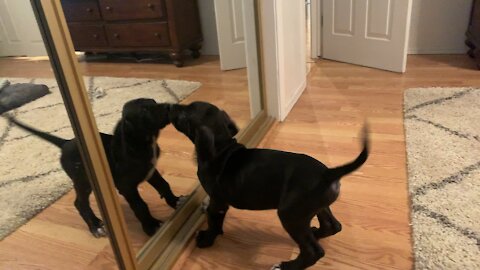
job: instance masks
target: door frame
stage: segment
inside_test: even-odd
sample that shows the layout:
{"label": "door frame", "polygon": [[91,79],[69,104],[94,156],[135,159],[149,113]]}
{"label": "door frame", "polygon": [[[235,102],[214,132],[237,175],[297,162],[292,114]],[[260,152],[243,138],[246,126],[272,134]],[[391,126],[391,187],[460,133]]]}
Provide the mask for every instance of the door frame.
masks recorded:
{"label": "door frame", "polygon": [[323,16],[322,12],[323,0],[311,0],[310,13],[310,20],[311,50],[311,58],[321,58],[322,54],[322,40]]}
{"label": "door frame", "polygon": [[[119,268],[128,270],[167,269],[171,267],[197,229],[205,220],[205,216],[202,211],[202,203],[207,197],[205,192],[199,184],[184,205],[168,220],[164,223],[162,227],[142,248],[136,255],[127,233],[127,228],[107,160],[99,135],[82,76],[80,72],[60,0],[30,0],[59,86],[74,132],[79,141],[78,145],[100,210],[108,231],[111,245]],[[260,0],[255,0],[255,19],[257,23],[256,30],[259,40],[257,44],[262,110],[237,136],[238,141],[249,147],[256,146],[274,123],[274,118],[267,113],[265,83],[263,69],[263,60],[260,48],[261,41],[259,11]]]}

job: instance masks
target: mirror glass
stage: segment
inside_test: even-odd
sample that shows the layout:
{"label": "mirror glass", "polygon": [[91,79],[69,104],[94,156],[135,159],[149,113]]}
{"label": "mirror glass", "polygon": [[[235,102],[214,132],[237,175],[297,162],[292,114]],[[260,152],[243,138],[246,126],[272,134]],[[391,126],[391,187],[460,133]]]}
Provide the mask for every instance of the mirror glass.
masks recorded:
{"label": "mirror glass", "polygon": [[[253,0],[227,1],[164,0],[141,1],[99,0],[60,0],[77,58],[79,71],[82,75],[99,132],[103,133],[102,138],[117,188],[129,235],[134,248],[137,253],[172,215],[176,211],[181,211],[182,204],[198,184],[193,144],[168,123],[168,110],[157,104],[170,103],[187,104],[196,101],[211,102],[227,112],[241,131],[262,110],[261,101],[257,44],[255,5]],[[15,216],[17,212],[2,214],[7,227],[15,227],[0,244],[0,253],[13,268],[21,263],[45,265],[44,257],[49,257],[52,264],[78,266],[115,265],[115,259],[109,243],[93,214],[100,218],[93,195],[89,197],[91,208],[77,201],[71,178],[77,178],[80,165],[74,162],[61,166],[61,149],[21,129],[4,117],[8,114],[37,129],[65,139],[73,139],[73,134],[34,16],[16,16],[15,9],[31,12],[30,2],[7,1],[8,9],[2,8],[2,24],[9,26],[0,30],[2,45],[0,49],[0,79],[13,85],[24,82],[45,85],[49,94],[4,113],[0,119],[0,169],[1,173],[0,192],[11,197],[0,195],[1,201],[21,213],[29,213],[18,221],[10,221],[10,215]],[[28,210],[21,204],[4,198],[25,201],[49,201]],[[35,183],[39,189],[19,186],[17,191],[5,189],[15,183]],[[50,242],[58,250],[43,248],[41,241]],[[26,243],[32,238],[39,238],[39,245]],[[25,252],[16,252],[15,247],[29,247]],[[88,187],[79,185],[79,192],[89,192]],[[27,254],[34,250],[30,259],[18,254]],[[78,249],[85,253],[69,251],[68,247]],[[70,253],[65,257],[48,254]],[[76,208],[81,208],[83,219]],[[151,106],[152,99],[156,106]]]}
{"label": "mirror glass", "polygon": [[[29,1],[1,1],[0,6],[1,21],[0,34],[0,202],[1,207],[0,220],[0,269],[58,269],[60,265],[65,269],[97,269],[101,266],[118,267],[109,241],[101,224],[101,217],[87,177],[84,172],[71,125],[38,27]],[[23,129],[21,125],[27,128],[33,128],[37,131]]]}

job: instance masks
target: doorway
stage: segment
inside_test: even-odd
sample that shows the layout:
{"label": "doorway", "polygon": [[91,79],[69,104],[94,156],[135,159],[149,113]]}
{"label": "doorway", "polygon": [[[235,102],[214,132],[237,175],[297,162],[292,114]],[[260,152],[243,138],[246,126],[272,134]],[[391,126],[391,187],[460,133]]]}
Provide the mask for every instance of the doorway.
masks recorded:
{"label": "doorway", "polygon": [[385,70],[404,73],[406,68],[407,50],[410,22],[412,1],[389,1],[367,0],[362,1],[344,0],[310,0],[310,16],[311,52],[313,56],[321,56],[322,58]]}

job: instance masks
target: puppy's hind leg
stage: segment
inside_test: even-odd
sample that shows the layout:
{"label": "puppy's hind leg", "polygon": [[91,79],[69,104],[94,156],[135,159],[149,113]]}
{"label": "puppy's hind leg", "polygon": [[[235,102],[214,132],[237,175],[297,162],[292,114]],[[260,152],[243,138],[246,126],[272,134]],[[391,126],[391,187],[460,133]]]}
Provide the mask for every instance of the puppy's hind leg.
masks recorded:
{"label": "puppy's hind leg", "polygon": [[106,230],[105,230],[103,222],[96,216],[91,208],[89,201],[89,197],[92,191],[91,187],[87,180],[81,182],[79,181],[74,181],[74,188],[76,192],[76,198],[74,204],[79,213],[86,223],[89,228],[90,232],[97,238],[101,237],[105,237],[107,234]]}
{"label": "puppy's hind leg", "polygon": [[273,269],[290,270],[297,270],[304,269],[314,264],[325,255],[323,248],[319,245],[310,228],[310,218],[300,218],[295,213],[292,215],[291,211],[285,211],[279,210],[279,215],[282,225],[299,247],[300,251],[299,255],[294,260],[283,262],[279,266],[274,266]]}
{"label": "puppy's hind leg", "polygon": [[342,230],[342,226],[340,222],[335,218],[330,208],[328,206],[323,208],[317,213],[317,217],[321,228],[317,228],[313,227],[312,228],[313,233],[317,239],[324,238],[329,236],[334,235]]}
{"label": "puppy's hind leg", "polygon": [[[148,179],[148,183],[154,187],[161,197],[165,199],[167,203],[170,207],[175,208],[179,207],[183,201],[184,201],[185,197],[180,198],[174,195],[168,183],[161,175],[156,169],[150,179]],[[181,201],[179,200],[182,199]]]}
{"label": "puppy's hind leg", "polygon": [[207,209],[207,216],[208,226],[207,230],[199,231],[199,232],[196,238],[197,247],[202,248],[208,247],[212,246],[216,238],[219,234],[223,234],[223,224],[226,213],[228,209],[228,204],[217,200],[213,198],[210,198],[210,203]]}

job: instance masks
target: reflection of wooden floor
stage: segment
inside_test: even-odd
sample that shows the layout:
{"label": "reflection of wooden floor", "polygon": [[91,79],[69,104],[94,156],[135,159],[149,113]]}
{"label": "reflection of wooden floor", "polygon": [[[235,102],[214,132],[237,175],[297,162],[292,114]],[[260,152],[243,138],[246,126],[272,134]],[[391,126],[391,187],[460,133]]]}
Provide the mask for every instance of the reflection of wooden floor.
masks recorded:
{"label": "reflection of wooden floor", "polygon": [[[407,73],[403,75],[328,61],[319,61],[311,72],[308,82],[308,87],[284,123],[276,125],[262,142],[264,147],[307,153],[323,161],[328,165],[339,165],[354,158],[360,148],[357,139],[364,118],[368,117],[371,125],[372,152],[369,160],[359,171],[343,179],[340,198],[332,207],[334,213],[343,225],[343,231],[336,235],[320,241],[326,252],[326,256],[310,269],[412,269],[412,251],[410,231],[405,154],[405,143],[402,111],[404,90],[413,87],[450,86],[471,86],[480,87],[480,77],[472,60],[463,55],[455,56],[409,56]],[[273,264],[296,257],[298,249],[282,228],[274,211],[248,211],[232,210],[227,214],[223,237],[219,237],[213,247],[206,249],[190,249],[177,264],[177,270],[222,269],[269,269]]]}
{"label": "reflection of wooden floor", "polygon": [[[71,191],[18,230],[0,242],[0,269],[108,269],[115,268],[115,262],[107,239],[96,239],[92,237],[73,205],[75,194]],[[177,68],[173,65],[157,64],[81,63],[80,67],[84,75],[97,76],[130,77],[186,80],[202,82],[202,86],[184,101],[202,100],[211,102],[226,110],[240,127],[244,127],[250,119],[246,73],[244,69],[226,72],[220,72],[218,59],[214,57],[203,57],[183,68]],[[159,141],[162,151],[159,167],[162,174],[169,182],[176,194],[188,194],[197,183],[192,144],[172,127],[169,126],[161,132]],[[7,59],[0,59],[0,77],[54,77],[48,62]],[[172,212],[150,186],[143,184],[141,188],[141,194],[147,202],[154,216],[165,220]],[[140,224],[122,197],[122,204],[134,247],[138,250],[148,238],[142,231]]]}

